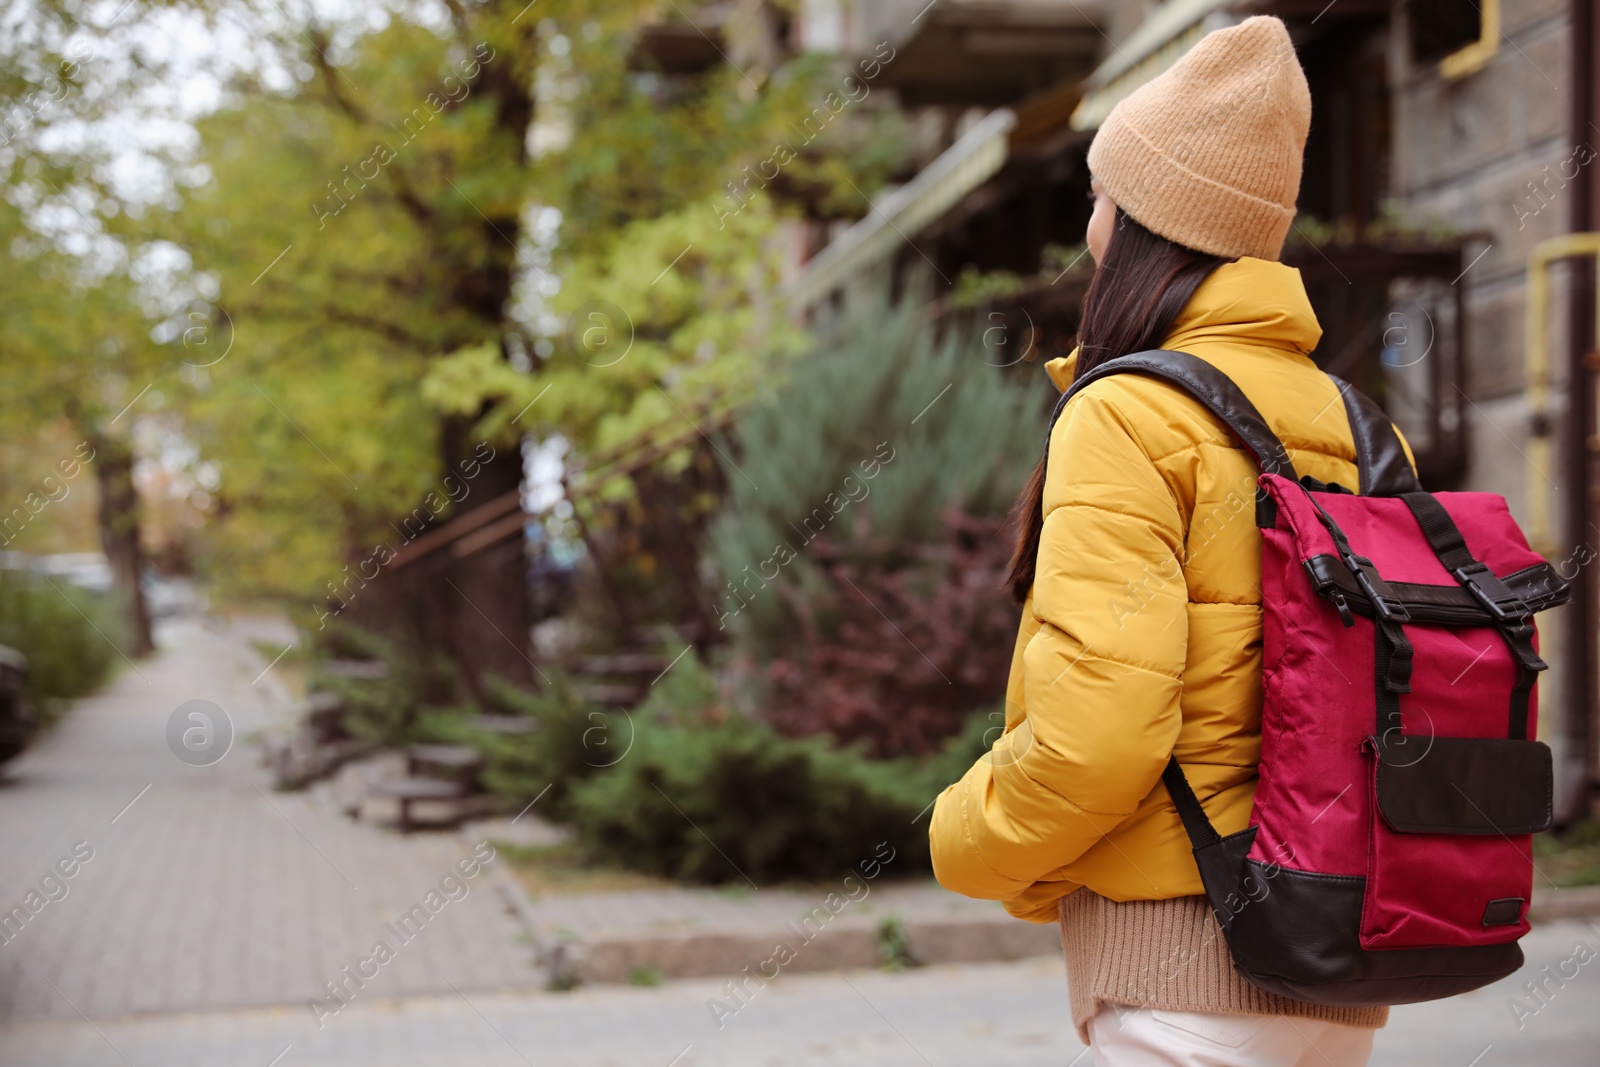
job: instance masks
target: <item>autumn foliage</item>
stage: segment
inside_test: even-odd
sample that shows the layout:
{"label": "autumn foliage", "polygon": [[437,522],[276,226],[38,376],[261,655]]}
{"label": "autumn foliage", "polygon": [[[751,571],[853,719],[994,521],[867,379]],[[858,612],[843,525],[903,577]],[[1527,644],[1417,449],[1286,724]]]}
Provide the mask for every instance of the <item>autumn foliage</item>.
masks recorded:
{"label": "autumn foliage", "polygon": [[854,555],[827,541],[813,546],[828,591],[815,597],[794,596],[794,609],[801,623],[792,655],[781,655],[761,667],[767,692],[766,719],[779,730],[794,737],[826,732],[844,741],[865,741],[874,756],[933,753],[944,739],[960,732],[973,710],[1002,698],[1017,624],[1016,607],[1000,588],[1010,547],[1000,522],[966,516],[953,509],[944,515],[944,542],[919,549],[899,567],[890,568],[866,555]]}

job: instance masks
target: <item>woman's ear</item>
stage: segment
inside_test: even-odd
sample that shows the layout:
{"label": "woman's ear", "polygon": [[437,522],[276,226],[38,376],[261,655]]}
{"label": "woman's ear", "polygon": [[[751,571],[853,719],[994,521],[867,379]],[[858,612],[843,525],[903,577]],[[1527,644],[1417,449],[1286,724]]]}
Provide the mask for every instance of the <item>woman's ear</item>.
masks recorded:
{"label": "woman's ear", "polygon": [[1111,197],[1095,180],[1091,185],[1094,196],[1094,207],[1086,229],[1085,239],[1089,252],[1097,265],[1102,262],[1111,239],[1116,224],[1117,208]]}

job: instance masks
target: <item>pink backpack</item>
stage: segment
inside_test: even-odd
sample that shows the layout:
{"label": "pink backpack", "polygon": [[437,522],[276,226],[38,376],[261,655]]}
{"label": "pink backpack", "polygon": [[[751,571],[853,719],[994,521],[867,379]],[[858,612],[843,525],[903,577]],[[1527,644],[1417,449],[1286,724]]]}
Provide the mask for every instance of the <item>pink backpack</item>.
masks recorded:
{"label": "pink backpack", "polygon": [[1535,740],[1535,678],[1547,666],[1538,656],[1533,614],[1566,601],[1570,588],[1528,544],[1501,496],[1480,492],[1423,492],[1389,420],[1374,403],[1338,378],[1357,449],[1359,492],[1297,476],[1284,447],[1237,385],[1208,363],[1187,353],[1158,350],[1114,358],[1075,380],[1055,411],[1087,384],[1117,372],[1153,375],[1184,389],[1228,426],[1260,464],[1255,522],[1262,532],[1263,688],[1261,763],[1250,826],[1224,838],[1215,831],[1174,757],[1162,776],[1190,838],[1204,887],[1241,975],[1262,990],[1321,1004],[1353,1006],[1409,1003],[1462,993],[1505,977],[1520,968],[1532,878],[1531,835],[1550,827],[1553,768],[1549,748]]}

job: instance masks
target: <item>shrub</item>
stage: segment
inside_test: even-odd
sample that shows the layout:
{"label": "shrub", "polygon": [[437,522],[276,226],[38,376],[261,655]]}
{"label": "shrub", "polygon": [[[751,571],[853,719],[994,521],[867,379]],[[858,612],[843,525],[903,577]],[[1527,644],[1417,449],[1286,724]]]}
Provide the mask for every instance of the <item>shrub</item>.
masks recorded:
{"label": "shrub", "polygon": [[572,813],[582,841],[596,854],[641,870],[684,881],[718,883],[749,878],[759,886],[783,879],[817,880],[832,876],[871,855],[881,841],[893,845],[902,868],[927,869],[926,824],[912,822],[933,797],[925,776],[911,763],[873,763],[854,751],[833,749],[824,738],[787,739],[761,723],[736,715],[724,721],[677,727],[642,723],[632,753],[617,766],[582,783],[573,794]]}
{"label": "shrub", "polygon": [[[792,607],[766,590],[768,582],[802,588],[814,575],[808,547],[820,530],[830,544],[876,565],[899,566],[916,558],[919,548],[946,542],[946,511],[981,517],[1003,517],[1044,447],[1043,391],[1027,387],[984,362],[985,348],[968,331],[953,328],[938,340],[911,298],[893,307],[865,298],[830,329],[769,401],[746,410],[735,426],[739,469],[727,471],[728,496],[711,533],[710,552],[732,590],[724,589],[728,625],[740,649],[757,656],[785,651],[796,623]],[[795,557],[775,580],[767,563],[781,544]]]}
{"label": "shrub", "polygon": [[872,760],[857,746],[839,748],[822,736],[797,741],[731,709],[720,699],[713,676],[695,656],[686,656],[655,684],[648,699],[632,712],[609,712],[582,701],[567,678],[553,673],[545,689],[532,693],[498,682],[491,687],[490,710],[529,718],[537,725],[527,734],[487,734],[448,714],[422,720],[445,739],[470,741],[490,754],[485,783],[520,808],[538,796],[540,814],[575,826],[580,847],[590,856],[636,870],[690,882],[744,884],[740,872],[762,886],[775,880],[826,878],[871,856],[882,841],[896,848],[893,872],[924,873],[928,870],[925,809],[986,747],[1000,721],[999,712],[972,716],[936,757]]}
{"label": "shrub", "polygon": [[484,781],[491,789],[522,805],[538,797],[541,813],[558,820],[572,817],[569,802],[574,789],[591,776],[621,764],[630,754],[642,722],[650,722],[667,729],[716,714],[715,682],[697,656],[685,656],[652,687],[649,697],[632,712],[608,710],[583,700],[566,674],[551,670],[544,688],[533,692],[493,679],[488,686],[489,711],[529,719],[534,726],[529,732],[506,734],[476,733],[469,739],[489,756]]}
{"label": "shrub", "polygon": [[724,580],[718,617],[731,634],[736,671],[757,683],[750,700],[791,736],[826,730],[844,739],[864,739],[878,755],[931,751],[959,725],[967,712],[1000,696],[1014,635],[1015,609],[999,586],[1009,545],[1001,520],[1043,448],[1043,401],[1050,390],[1027,387],[985,362],[986,348],[965,329],[951,328],[938,339],[912,298],[893,306],[867,298],[846,313],[770,400],[743,413],[736,427],[737,469],[729,461],[727,500],[712,529],[709,552]]}
{"label": "shrub", "polygon": [[631,717],[603,709],[580,698],[568,676],[552,670],[543,689],[528,691],[494,678],[488,682],[489,711],[528,719],[532,726],[529,732],[504,734],[477,732],[471,739],[488,757],[483,779],[489,788],[523,806],[539,797],[539,812],[558,821],[568,818],[571,793],[583,780],[613,764],[618,743],[625,745],[631,732]]}
{"label": "shrub", "polygon": [[22,571],[0,570],[0,643],[19,650],[29,661],[29,699],[48,717],[63,701],[85,694],[107,680],[118,658],[124,635],[123,614],[112,597],[88,591],[57,579],[47,583],[41,576]]}
{"label": "shrub", "polygon": [[926,873],[928,864],[926,808],[942,789],[957,778],[984,749],[999,716],[973,716],[935,758],[873,760],[858,746],[838,747],[827,737],[792,739],[717,702],[710,675],[690,657],[668,674],[677,676],[675,689],[660,690],[634,713],[632,748],[616,765],[586,777],[572,792],[569,813],[583,843],[596,855],[633,868],[679,880],[709,883],[827,878],[858,863],[886,841],[896,850],[895,872]]}
{"label": "shrub", "polygon": [[1017,626],[1016,606],[999,590],[1011,548],[996,534],[997,524],[950,513],[944,524],[948,543],[928,551],[913,565],[893,569],[865,566],[825,545],[816,549],[818,584],[809,597],[795,597],[800,622],[787,648],[756,669],[748,660],[737,668],[745,675],[758,670],[767,721],[791,737],[825,732],[843,741],[864,741],[875,757],[930,753],[963,725],[973,710],[1003,697]]}

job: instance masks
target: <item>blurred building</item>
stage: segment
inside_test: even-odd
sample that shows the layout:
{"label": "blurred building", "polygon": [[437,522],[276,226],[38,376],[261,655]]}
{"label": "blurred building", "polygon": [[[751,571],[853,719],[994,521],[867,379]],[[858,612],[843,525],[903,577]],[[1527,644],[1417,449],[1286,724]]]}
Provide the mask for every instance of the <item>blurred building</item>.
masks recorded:
{"label": "blurred building", "polygon": [[1597,621],[1592,561],[1600,552],[1595,478],[1595,246],[1571,235],[1600,228],[1595,180],[1597,38],[1594,0],[1192,0],[1116,3],[1087,0],[806,0],[793,30],[798,41],[853,57],[891,54],[875,83],[903,111],[915,135],[907,180],[877,196],[853,225],[813,219],[789,296],[809,314],[823,309],[864,272],[930,276],[948,305],[963,304],[964,276],[1011,277],[1002,294],[966,303],[1006,329],[989,333],[1010,345],[1002,362],[1036,362],[1069,349],[1088,264],[1070,260],[1088,215],[1086,145],[1115,102],[1168,67],[1208,31],[1261,12],[1287,21],[1313,92],[1313,117],[1298,217],[1283,258],[1302,270],[1326,333],[1315,358],[1381,400],[1413,442],[1430,489],[1473,488],[1503,493],[1534,541],[1577,586],[1573,604],[1546,617],[1545,737],[1558,749],[1560,803],[1571,814],[1592,800],[1597,779]]}

